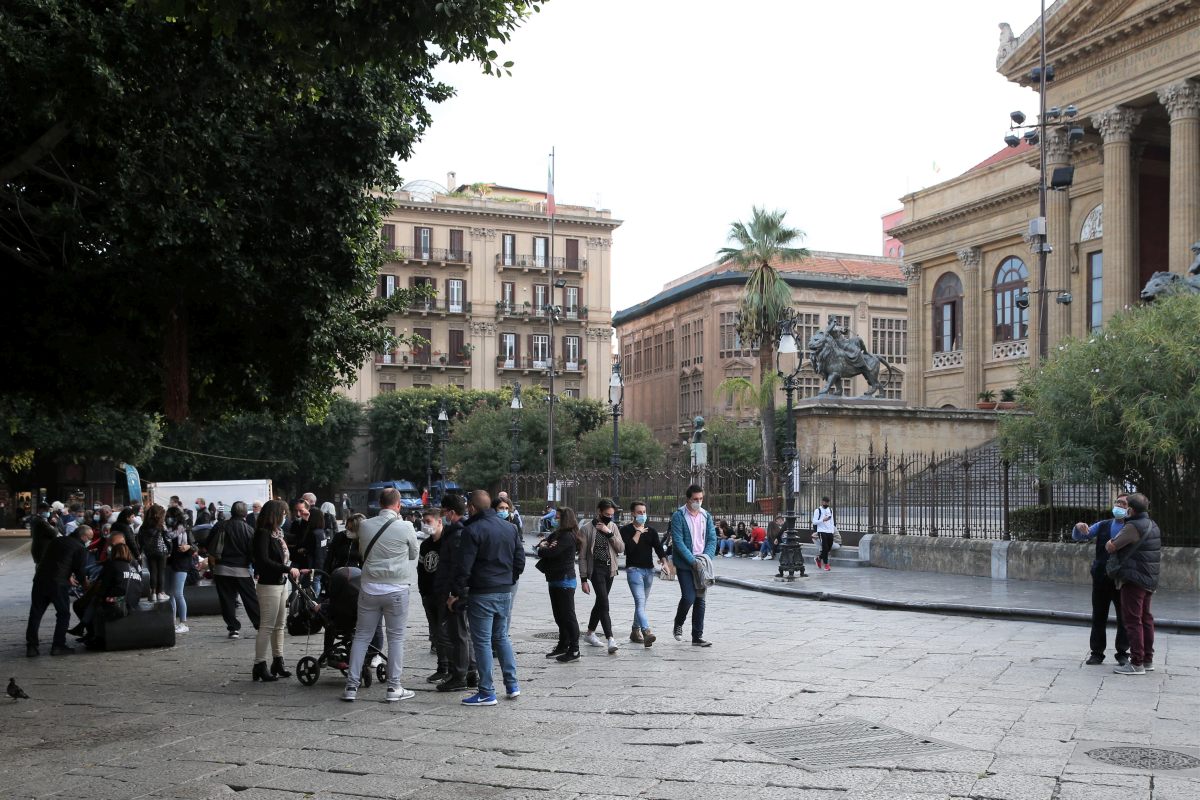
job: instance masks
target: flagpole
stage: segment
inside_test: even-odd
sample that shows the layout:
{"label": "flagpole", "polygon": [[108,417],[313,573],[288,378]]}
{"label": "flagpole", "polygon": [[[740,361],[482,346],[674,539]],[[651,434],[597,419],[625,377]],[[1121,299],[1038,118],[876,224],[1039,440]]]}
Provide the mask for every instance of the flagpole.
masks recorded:
{"label": "flagpole", "polygon": [[549,298],[548,321],[549,391],[548,401],[549,415],[547,442],[547,493],[550,499],[556,502],[558,498],[555,483],[554,446],[554,416],[556,399],[555,390],[555,348],[554,323],[556,315],[555,307],[554,266],[555,205],[554,194],[555,148],[551,148],[547,199],[547,210],[549,221],[549,241],[548,284]]}

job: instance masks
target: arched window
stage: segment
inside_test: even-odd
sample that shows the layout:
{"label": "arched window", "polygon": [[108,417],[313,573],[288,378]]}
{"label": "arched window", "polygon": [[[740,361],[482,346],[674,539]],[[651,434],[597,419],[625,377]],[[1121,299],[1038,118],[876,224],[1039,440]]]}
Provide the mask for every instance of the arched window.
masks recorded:
{"label": "arched window", "polygon": [[938,353],[955,351],[961,349],[962,306],[962,282],[954,272],[948,272],[940,277],[934,285],[932,303],[933,352]]}
{"label": "arched window", "polygon": [[1019,258],[1009,257],[1003,261],[996,271],[993,287],[994,291],[994,342],[1003,342],[1023,340],[1028,337],[1028,322],[1029,318],[1028,305],[1024,308],[1017,308],[1017,297],[1027,291],[1028,273],[1025,265]]}

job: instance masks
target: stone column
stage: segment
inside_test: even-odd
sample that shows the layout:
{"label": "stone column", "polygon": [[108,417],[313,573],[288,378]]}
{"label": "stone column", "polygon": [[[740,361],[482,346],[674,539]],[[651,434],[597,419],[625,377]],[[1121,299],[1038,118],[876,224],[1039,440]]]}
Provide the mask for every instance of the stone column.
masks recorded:
{"label": "stone column", "polygon": [[962,343],[964,387],[965,396],[961,407],[968,408],[975,403],[978,393],[982,391],[983,365],[988,357],[987,351],[990,345],[990,337],[983,336],[983,331],[987,326],[983,323],[982,294],[980,274],[981,250],[977,246],[958,250],[956,254],[959,260],[965,277],[963,303],[963,339]]}
{"label": "stone column", "polygon": [[904,376],[903,396],[910,407],[921,407],[925,405],[924,394],[924,374],[927,368],[926,359],[928,327],[923,318],[925,303],[922,275],[923,271],[920,263],[903,263],[901,269],[907,284],[907,295],[908,315],[906,339],[906,354],[907,360]]}
{"label": "stone column", "polygon": [[[1048,241],[1052,248],[1047,258],[1047,281],[1050,291],[1046,297],[1048,353],[1060,341],[1071,334],[1071,307],[1054,302],[1058,292],[1071,289],[1070,260],[1071,253],[1070,204],[1068,190],[1047,191],[1047,227]],[[1047,155],[1047,184],[1055,168],[1068,166],[1070,162],[1070,147],[1066,129],[1049,129],[1043,145]],[[1040,322],[1037,318],[1038,298],[1031,296],[1031,364],[1037,362],[1032,354],[1040,354]]]}
{"label": "stone column", "polygon": [[1170,118],[1169,237],[1168,265],[1171,272],[1184,273],[1192,261],[1191,245],[1200,240],[1200,83],[1186,80],[1166,87],[1158,92],[1159,101],[1165,106]]}
{"label": "stone column", "polygon": [[1141,111],[1119,106],[1092,116],[1092,122],[1103,138],[1104,272],[1103,297],[1103,317],[1106,322],[1134,301],[1139,292],[1136,254],[1134,193],[1131,142],[1132,134],[1143,116]]}

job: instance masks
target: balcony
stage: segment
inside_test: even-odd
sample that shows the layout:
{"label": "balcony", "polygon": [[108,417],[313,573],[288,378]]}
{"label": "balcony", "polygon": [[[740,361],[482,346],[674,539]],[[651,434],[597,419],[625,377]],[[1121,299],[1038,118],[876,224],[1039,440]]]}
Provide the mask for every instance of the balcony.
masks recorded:
{"label": "balcony", "polygon": [[[496,358],[497,372],[514,371],[525,373],[533,371],[549,372],[551,361],[547,358],[536,358],[526,355],[508,357],[501,355]],[[558,359],[554,362],[556,367],[556,374],[571,373],[582,373],[587,367],[587,359],[581,359],[577,361],[566,361]]]}
{"label": "balcony", "polygon": [[376,354],[375,363],[377,370],[386,367],[393,367],[404,371],[411,370],[424,372],[431,371],[465,371],[471,368],[471,357],[469,353],[455,354],[447,354],[420,349],[405,353],[397,352]]}
{"label": "balcony", "polygon": [[435,248],[418,249],[410,246],[395,246],[390,248],[385,247],[386,259],[392,262],[407,263],[411,262],[447,266],[469,266],[472,262],[472,251]]}
{"label": "balcony", "polygon": [[587,259],[580,257],[571,258],[565,257],[558,257],[550,258],[543,256],[498,253],[495,258],[497,271],[512,270],[518,270],[524,272],[530,272],[547,273],[551,267],[556,272],[572,272],[581,273],[587,269]]}
{"label": "balcony", "polygon": [[932,354],[931,370],[945,369],[963,366],[963,350],[952,350],[954,351],[938,352]]}
{"label": "balcony", "polygon": [[459,315],[468,316],[472,315],[472,303],[468,301],[453,302],[448,298],[435,298],[427,300],[418,301],[408,308],[401,309],[398,313],[404,315],[416,315],[424,317],[435,315],[441,317]]}
{"label": "balcony", "polygon": [[[497,317],[501,319],[515,319],[533,322],[540,322],[549,319],[549,306],[535,307],[528,303],[517,304],[498,301],[496,305]],[[560,313],[555,321],[559,323],[583,321],[588,319],[588,307],[577,307]]]}

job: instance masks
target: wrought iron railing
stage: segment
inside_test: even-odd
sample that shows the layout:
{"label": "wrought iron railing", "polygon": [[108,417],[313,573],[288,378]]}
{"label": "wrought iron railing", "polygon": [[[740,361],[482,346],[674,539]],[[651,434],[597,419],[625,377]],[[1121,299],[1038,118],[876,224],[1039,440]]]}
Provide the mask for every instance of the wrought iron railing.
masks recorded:
{"label": "wrought iron railing", "polygon": [[420,248],[409,246],[396,246],[386,249],[387,258],[392,261],[403,260],[411,260],[469,264],[472,260],[471,251],[459,249],[427,248]]}
{"label": "wrought iron railing", "polygon": [[527,269],[546,270],[552,267],[554,270],[583,272],[588,268],[587,258],[577,257],[554,257],[525,254],[512,254],[498,253],[495,260],[497,268]]}

